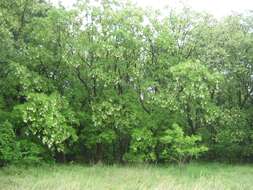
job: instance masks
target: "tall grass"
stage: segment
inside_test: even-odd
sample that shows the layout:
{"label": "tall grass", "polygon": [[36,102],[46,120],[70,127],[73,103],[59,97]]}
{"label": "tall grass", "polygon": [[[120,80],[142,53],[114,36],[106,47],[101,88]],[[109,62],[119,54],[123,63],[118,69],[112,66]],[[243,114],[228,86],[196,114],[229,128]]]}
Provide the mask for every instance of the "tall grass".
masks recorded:
{"label": "tall grass", "polygon": [[93,166],[71,165],[59,165],[35,167],[16,167],[12,166],[4,168],[0,170],[0,190],[253,190],[253,165],[234,165],[212,164],[190,164],[181,168],[174,166],[109,166],[97,165]]}

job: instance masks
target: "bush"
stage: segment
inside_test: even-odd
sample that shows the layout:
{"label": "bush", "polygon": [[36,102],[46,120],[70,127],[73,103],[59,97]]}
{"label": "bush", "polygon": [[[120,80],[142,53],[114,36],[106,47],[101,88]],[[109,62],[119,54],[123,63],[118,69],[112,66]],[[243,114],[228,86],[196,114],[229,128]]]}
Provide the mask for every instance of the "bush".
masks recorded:
{"label": "bush", "polygon": [[13,127],[11,123],[7,121],[3,122],[5,123],[0,124],[0,165],[4,165],[18,158],[15,150],[15,134],[13,130]]}
{"label": "bush", "polygon": [[52,160],[44,147],[31,141],[27,139],[23,139],[16,142],[16,150],[17,158],[15,161],[15,163],[29,164],[37,164],[42,162],[46,160]]}
{"label": "bush", "polygon": [[163,145],[162,157],[165,161],[174,162],[178,163],[180,165],[192,159],[192,158],[196,158],[202,153],[206,151],[207,151],[207,147],[198,145],[198,141],[199,143],[201,141],[201,137],[196,135],[186,136],[183,131],[181,127],[177,124],[175,122],[172,126],[172,129],[170,129],[166,130],[165,134],[160,138],[160,140]]}
{"label": "bush", "polygon": [[44,147],[28,139],[17,139],[14,132],[12,124],[8,121],[6,121],[0,125],[0,166],[3,166],[7,164],[21,163],[24,164],[34,164],[44,160],[51,160],[52,156],[49,155]]}
{"label": "bush", "polygon": [[153,133],[149,130],[145,128],[136,128],[138,129],[134,129],[132,133],[132,138],[130,146],[130,151],[124,155],[124,160],[132,162],[147,162],[156,161],[157,157],[156,159],[155,149],[157,142],[156,144],[156,140],[153,136]]}

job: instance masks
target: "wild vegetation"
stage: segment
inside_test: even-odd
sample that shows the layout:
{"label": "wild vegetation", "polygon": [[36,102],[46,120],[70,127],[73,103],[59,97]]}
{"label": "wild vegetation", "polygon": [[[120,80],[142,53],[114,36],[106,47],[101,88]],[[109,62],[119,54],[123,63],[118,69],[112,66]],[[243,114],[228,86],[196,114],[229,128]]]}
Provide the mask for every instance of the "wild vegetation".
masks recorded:
{"label": "wild vegetation", "polygon": [[55,7],[43,0],[0,0],[0,165],[19,163],[66,162],[71,161],[93,163],[185,163],[195,159],[234,162],[253,162],[253,17],[252,12],[231,15],[219,20],[205,13],[197,13],[187,8],[180,10],[166,9],[162,11],[141,8],[128,1],[119,0],[79,1],[73,8]]}
{"label": "wild vegetation", "polygon": [[76,165],[58,165],[38,167],[30,167],[26,168],[22,167],[6,167],[0,171],[0,190],[76,190],[98,190],[96,189],[105,190],[181,190],[251,190],[253,185],[253,169],[251,165],[241,165],[207,164],[188,164],[185,168],[181,168],[171,165],[158,167],[147,165],[149,166],[106,166],[98,165],[92,166]]}

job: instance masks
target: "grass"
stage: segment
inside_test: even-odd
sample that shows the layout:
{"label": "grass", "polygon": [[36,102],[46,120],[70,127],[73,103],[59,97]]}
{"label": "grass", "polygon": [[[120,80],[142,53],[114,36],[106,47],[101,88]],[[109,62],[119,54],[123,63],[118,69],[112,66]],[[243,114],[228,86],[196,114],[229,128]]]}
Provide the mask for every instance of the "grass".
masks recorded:
{"label": "grass", "polygon": [[190,164],[181,168],[174,166],[109,166],[97,165],[93,166],[73,165],[59,165],[35,167],[17,167],[11,166],[0,169],[0,190],[253,190],[253,165],[233,165],[215,164]]}

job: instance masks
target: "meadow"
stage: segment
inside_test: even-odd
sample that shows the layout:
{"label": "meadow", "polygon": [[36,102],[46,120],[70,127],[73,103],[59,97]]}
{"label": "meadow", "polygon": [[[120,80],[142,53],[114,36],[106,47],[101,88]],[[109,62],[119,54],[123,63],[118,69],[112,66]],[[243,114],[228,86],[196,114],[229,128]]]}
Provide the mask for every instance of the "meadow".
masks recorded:
{"label": "meadow", "polygon": [[253,165],[230,165],[213,163],[205,164],[198,164],[194,163],[181,167],[169,165],[167,166],[148,166],[144,165],[136,166],[120,166],[116,165],[112,166],[96,165],[92,166],[84,165],[51,165],[32,167],[11,166],[0,169],[0,190],[87,190],[170,190],[249,190],[253,189]]}

